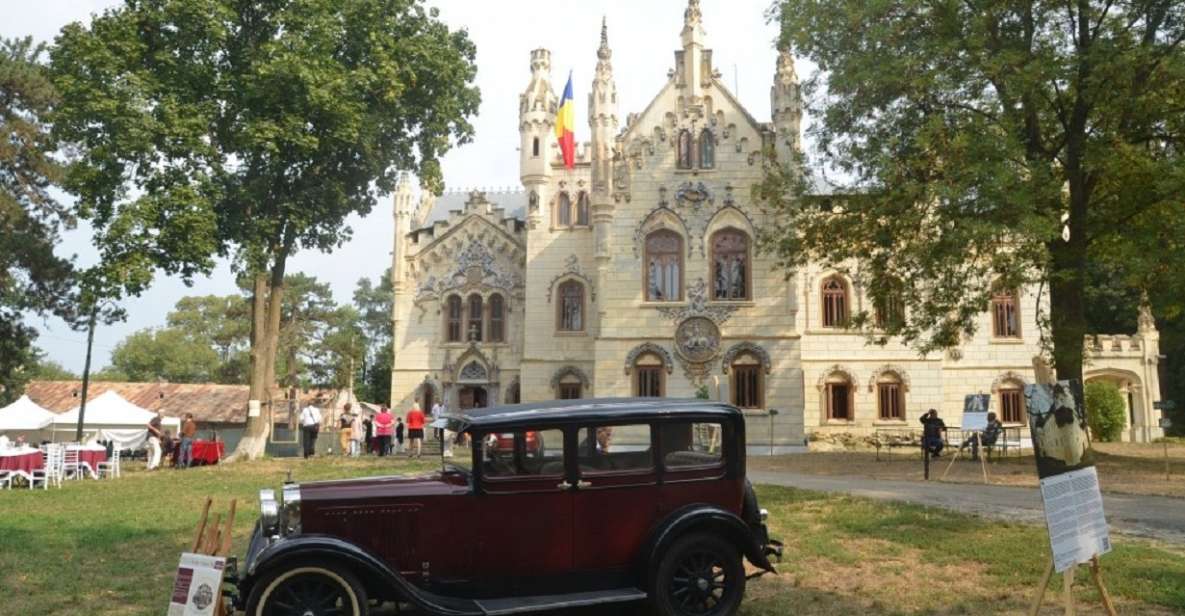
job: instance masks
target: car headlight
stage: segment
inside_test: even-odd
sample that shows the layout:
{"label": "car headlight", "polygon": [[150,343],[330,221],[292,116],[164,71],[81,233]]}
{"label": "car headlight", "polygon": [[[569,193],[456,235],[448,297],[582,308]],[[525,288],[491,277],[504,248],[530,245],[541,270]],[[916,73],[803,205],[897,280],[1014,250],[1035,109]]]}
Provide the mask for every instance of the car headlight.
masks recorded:
{"label": "car headlight", "polygon": [[297,484],[285,484],[283,488],[283,504],[282,508],[283,514],[283,528],[284,534],[292,534],[299,533],[301,529],[301,501],[300,486]]}
{"label": "car headlight", "polygon": [[278,533],[279,514],[280,510],[279,505],[276,500],[276,495],[274,490],[268,489],[264,489],[259,491],[260,501],[260,521],[264,534],[270,536]]}

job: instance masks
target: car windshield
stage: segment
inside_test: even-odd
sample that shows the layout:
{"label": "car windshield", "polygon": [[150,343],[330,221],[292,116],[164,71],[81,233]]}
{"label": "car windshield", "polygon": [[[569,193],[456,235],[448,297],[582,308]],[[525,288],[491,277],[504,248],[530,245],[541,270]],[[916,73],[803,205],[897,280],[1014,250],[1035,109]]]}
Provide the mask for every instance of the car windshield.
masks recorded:
{"label": "car windshield", "polygon": [[441,454],[442,468],[445,472],[451,471],[470,474],[472,470],[471,438],[466,425],[457,419],[448,418],[443,429]]}

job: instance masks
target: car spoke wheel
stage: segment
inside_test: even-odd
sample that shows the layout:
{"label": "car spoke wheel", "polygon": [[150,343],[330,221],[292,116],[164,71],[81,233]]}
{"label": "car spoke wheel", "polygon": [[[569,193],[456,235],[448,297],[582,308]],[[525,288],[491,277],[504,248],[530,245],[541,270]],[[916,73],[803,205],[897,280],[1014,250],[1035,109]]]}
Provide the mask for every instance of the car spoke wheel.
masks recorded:
{"label": "car spoke wheel", "polygon": [[288,568],[268,574],[255,585],[248,603],[247,615],[255,616],[366,616],[368,604],[364,588],[350,572],[309,565]]}
{"label": "car spoke wheel", "polygon": [[679,540],[666,552],[657,570],[651,594],[654,605],[661,616],[725,616],[735,613],[743,596],[745,581],[743,565],[739,551],[728,542],[717,536],[706,534],[693,534]]}

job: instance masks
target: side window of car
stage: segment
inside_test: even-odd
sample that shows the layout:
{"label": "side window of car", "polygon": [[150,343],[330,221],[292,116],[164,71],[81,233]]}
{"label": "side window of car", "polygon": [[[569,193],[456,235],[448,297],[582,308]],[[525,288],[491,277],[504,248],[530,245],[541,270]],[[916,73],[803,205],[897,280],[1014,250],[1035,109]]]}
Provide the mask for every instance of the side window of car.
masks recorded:
{"label": "side window of car", "polygon": [[663,424],[661,431],[664,465],[668,468],[676,469],[690,467],[717,466],[723,464],[722,438],[723,431],[720,423],[683,422]]}
{"label": "side window of car", "polygon": [[577,460],[582,474],[594,474],[600,472],[634,471],[649,470],[654,467],[650,424],[634,425],[599,426],[582,428],[579,432]]}
{"label": "side window of car", "polygon": [[562,476],[564,472],[564,439],[562,430],[518,430],[516,431],[492,433],[485,435],[482,442],[482,471],[484,476],[491,478],[522,477],[539,477]]}

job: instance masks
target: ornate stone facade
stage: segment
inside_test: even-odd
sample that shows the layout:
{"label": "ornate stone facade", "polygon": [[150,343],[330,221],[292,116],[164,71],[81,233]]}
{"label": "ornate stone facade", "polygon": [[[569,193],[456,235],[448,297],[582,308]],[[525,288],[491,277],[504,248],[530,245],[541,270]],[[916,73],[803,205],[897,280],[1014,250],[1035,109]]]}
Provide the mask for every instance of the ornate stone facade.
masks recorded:
{"label": "ornate stone facade", "polygon": [[[840,277],[846,287],[843,310],[855,314],[872,308],[859,283],[858,263],[846,274],[810,266],[787,276],[755,244],[767,215],[749,200],[750,187],[762,179],[761,153],[771,149],[780,161],[791,162],[799,148],[802,102],[792,56],[779,51],[771,88],[772,121],[759,123],[722,83],[705,42],[702,8],[693,0],[686,9],[672,69],[645,110],[619,118],[608,28],[603,23],[587,105],[590,141],[577,145],[575,169],[565,169],[554,138],[556,103],[548,50],[530,52],[531,79],[520,97],[520,188],[413,198],[409,181],[395,195],[393,405],[401,409],[428,396],[451,405],[555,399],[561,381],[580,384],[582,396],[631,396],[650,386],[670,397],[692,397],[706,387],[710,396],[745,406],[750,441],[764,445],[803,446],[809,434],[870,436],[880,426],[915,426],[925,409],[938,408],[950,426],[958,424],[965,394],[992,391],[994,406],[1009,389],[1034,380],[1033,357],[1040,355],[1037,289],[1021,289],[1016,297],[1019,336],[997,337],[986,306],[978,333],[952,352],[922,356],[895,341],[881,347],[826,321],[822,283]],[[1087,377],[1112,379],[1131,395],[1131,438],[1155,437],[1157,334],[1150,315],[1142,315],[1138,334],[1095,345]],[[888,417],[880,407],[884,391],[899,395],[904,417]],[[769,409],[780,410],[770,423]]]}

